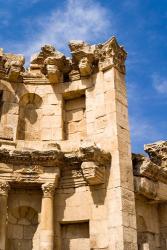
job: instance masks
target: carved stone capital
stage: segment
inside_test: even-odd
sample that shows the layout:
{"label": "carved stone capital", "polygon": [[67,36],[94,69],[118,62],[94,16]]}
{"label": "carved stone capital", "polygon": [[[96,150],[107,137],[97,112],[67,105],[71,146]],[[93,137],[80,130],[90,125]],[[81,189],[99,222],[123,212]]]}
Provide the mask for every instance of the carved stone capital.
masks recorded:
{"label": "carved stone capital", "polygon": [[43,197],[46,198],[52,198],[54,196],[55,188],[55,183],[45,183],[42,185]]}
{"label": "carved stone capital", "polygon": [[104,71],[105,71],[113,67],[117,69],[120,72],[124,74],[125,74],[125,62],[127,54],[122,46],[119,46],[115,37],[114,37],[102,45],[98,52],[99,56],[99,70]]}
{"label": "carved stone capital", "polygon": [[0,182],[0,195],[1,195],[7,196],[8,194],[8,190],[9,192],[10,187],[8,182]]}

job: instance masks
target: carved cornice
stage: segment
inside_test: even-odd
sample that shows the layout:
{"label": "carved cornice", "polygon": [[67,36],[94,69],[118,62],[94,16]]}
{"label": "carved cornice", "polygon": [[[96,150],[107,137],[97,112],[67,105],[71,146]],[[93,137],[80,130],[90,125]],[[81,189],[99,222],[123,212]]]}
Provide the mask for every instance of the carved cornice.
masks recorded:
{"label": "carved cornice", "polygon": [[77,80],[81,78],[86,78],[99,71],[105,71],[113,67],[117,69],[121,73],[125,74],[125,61],[127,54],[122,46],[119,46],[115,37],[113,37],[106,42],[102,44],[94,45],[90,45],[83,41],[70,41],[69,45],[71,52],[71,58],[65,57],[65,55],[57,50],[51,45],[46,45],[41,48],[40,52],[32,56],[29,69],[25,70],[23,66],[24,64],[24,55],[5,54],[1,48],[0,53],[0,79],[5,79],[12,82],[30,82],[35,83],[33,79],[41,79],[42,84],[46,84],[48,82],[52,84],[56,84],[64,82],[69,80],[73,81]]}
{"label": "carved cornice", "polygon": [[106,165],[106,166],[111,163],[111,154],[108,152],[106,152],[95,145],[90,145],[84,144],[78,148],[78,150],[70,152],[65,152],[65,162],[69,163],[67,164],[72,164],[86,162],[96,162],[97,164]]}
{"label": "carved cornice", "polygon": [[110,163],[111,159],[111,154],[105,151],[98,147],[94,144],[84,144],[77,148],[79,149],[74,151],[64,152],[60,149],[48,150],[44,151],[34,150],[30,151],[18,150],[12,150],[6,149],[4,148],[0,149],[0,162],[6,163],[10,163],[18,165],[22,164],[26,166],[36,165],[47,166],[61,166],[61,164],[66,164],[81,163],[85,161],[94,161],[101,164],[105,165]]}
{"label": "carved cornice", "polygon": [[52,198],[54,196],[55,188],[55,183],[45,183],[42,185],[43,197],[46,198]]}
{"label": "carved cornice", "polygon": [[104,171],[106,167],[111,165],[111,157],[110,153],[104,151],[98,147],[94,144],[85,143],[79,147],[75,151],[64,152],[60,149],[47,151],[22,151],[14,150],[0,149],[0,177],[1,177],[10,182],[23,183],[42,183],[47,182],[52,183],[60,174],[61,168],[63,172],[65,167],[66,168],[65,172],[71,169],[70,179],[76,179],[79,185],[94,185],[99,184],[104,182]]}
{"label": "carved cornice", "polygon": [[133,172],[135,176],[139,176],[146,177],[154,181],[160,181],[164,183],[167,183],[167,142],[160,142],[156,143],[145,145],[145,151],[149,154],[149,158],[143,155],[138,154],[134,154],[132,155],[133,165]]}
{"label": "carved cornice", "polygon": [[18,165],[22,164],[30,166],[33,165],[50,166],[55,165],[53,166],[59,165],[62,161],[64,157],[64,155],[61,151],[54,149],[56,150],[42,151],[35,150],[31,151],[25,151],[2,149],[0,149],[0,162],[6,163],[10,163]]}
{"label": "carved cornice", "polygon": [[0,181],[0,195],[1,195],[7,196],[8,194],[8,190],[9,192],[10,187],[8,182],[4,182]]}

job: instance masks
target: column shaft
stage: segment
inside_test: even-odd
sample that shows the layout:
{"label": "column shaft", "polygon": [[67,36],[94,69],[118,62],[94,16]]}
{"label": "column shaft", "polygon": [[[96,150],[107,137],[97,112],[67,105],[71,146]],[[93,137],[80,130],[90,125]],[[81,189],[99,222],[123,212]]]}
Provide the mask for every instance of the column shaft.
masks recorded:
{"label": "column shaft", "polygon": [[54,233],[53,220],[53,199],[55,187],[55,185],[51,183],[47,183],[42,185],[43,194],[41,212],[40,233],[40,250],[53,250]]}
{"label": "column shaft", "polygon": [[8,196],[9,184],[6,182],[1,182],[0,185],[0,250],[5,250],[6,236],[7,220],[7,202]]}

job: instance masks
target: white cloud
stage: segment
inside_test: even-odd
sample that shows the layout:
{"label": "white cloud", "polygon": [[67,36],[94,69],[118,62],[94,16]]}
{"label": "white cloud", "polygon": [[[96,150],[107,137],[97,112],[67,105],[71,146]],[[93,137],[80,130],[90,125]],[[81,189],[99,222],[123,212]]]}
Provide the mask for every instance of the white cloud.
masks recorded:
{"label": "white cloud", "polygon": [[165,78],[160,76],[156,74],[155,73],[152,77],[153,81],[153,85],[156,91],[161,94],[167,94],[167,77]]}
{"label": "white cloud", "polygon": [[[29,27],[31,31],[28,30],[29,38],[27,42],[23,45],[18,44],[19,52],[24,53],[28,59],[30,55],[39,50],[42,45],[47,44],[55,44],[57,48],[61,50],[67,48],[67,42],[71,39],[79,39],[84,40],[90,42],[102,41],[109,38],[107,37],[113,34],[113,28],[111,25],[111,9],[109,13],[109,11],[101,5],[98,1],[88,0],[67,0],[64,9],[56,9],[49,14],[33,19],[33,23],[29,20]],[[34,28],[34,23],[35,25],[35,31]]]}

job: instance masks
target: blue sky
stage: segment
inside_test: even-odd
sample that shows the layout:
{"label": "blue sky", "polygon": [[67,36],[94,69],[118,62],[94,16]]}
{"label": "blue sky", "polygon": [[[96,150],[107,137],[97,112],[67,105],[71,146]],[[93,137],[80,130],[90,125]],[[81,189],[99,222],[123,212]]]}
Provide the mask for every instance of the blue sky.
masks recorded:
{"label": "blue sky", "polygon": [[81,39],[91,43],[98,43],[103,42],[113,35],[116,36],[120,44],[123,45],[128,53],[127,65],[127,78],[126,76],[129,104],[129,111],[131,131],[132,148],[133,152],[143,152],[143,144],[150,143],[159,140],[167,140],[167,0],[105,0],[40,0],[0,0],[0,47],[4,48],[5,52],[24,53],[28,61],[30,55],[37,51],[42,44],[50,43],[56,46],[56,48],[69,55],[67,43],[71,39]]}

